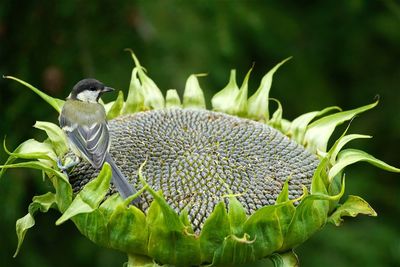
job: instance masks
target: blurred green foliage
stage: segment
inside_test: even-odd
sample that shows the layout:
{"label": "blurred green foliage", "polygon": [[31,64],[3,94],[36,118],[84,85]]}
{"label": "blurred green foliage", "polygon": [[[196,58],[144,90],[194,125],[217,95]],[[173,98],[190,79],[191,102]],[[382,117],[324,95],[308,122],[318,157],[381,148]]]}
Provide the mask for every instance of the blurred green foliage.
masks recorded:
{"label": "blurred green foliage", "polygon": [[[397,0],[374,1],[351,0],[341,1],[90,1],[21,1],[3,0],[0,4],[0,73],[19,77],[42,89],[52,96],[64,98],[75,83],[84,77],[94,77],[111,86],[127,92],[133,62],[123,49],[128,47],[133,49],[156,83],[164,90],[175,87],[181,95],[186,78],[192,73],[209,73],[199,81],[208,98],[227,83],[230,69],[236,67],[241,78],[255,62],[249,89],[255,90],[263,74],[279,61],[289,56],[294,58],[279,70],[275,76],[271,95],[283,103],[285,118],[291,119],[303,113],[333,105],[348,109],[371,103],[377,93],[381,100],[377,108],[352,122],[351,132],[369,134],[376,137],[371,141],[357,141],[353,144],[389,163],[399,167],[400,121],[400,4]],[[379,217],[348,219],[341,228],[326,227],[297,250],[303,266],[400,266],[400,229],[397,222],[400,211],[399,177],[360,163],[347,171],[347,193],[363,196],[377,210]],[[60,214],[54,211],[37,217],[37,226],[29,232],[21,251],[16,259],[12,258],[17,240],[14,230],[15,221],[24,215],[33,196],[47,191],[49,185],[41,179],[40,173],[22,170],[11,170],[0,181],[0,266],[121,266],[126,258],[122,253],[99,248],[81,236],[71,222],[58,227],[53,224]],[[8,148],[13,149],[21,142],[29,138],[42,138],[41,133],[31,127],[37,119],[56,122],[57,114],[34,94],[13,81],[0,79],[0,137],[6,137]],[[6,160],[6,153],[0,148],[0,164]]]}

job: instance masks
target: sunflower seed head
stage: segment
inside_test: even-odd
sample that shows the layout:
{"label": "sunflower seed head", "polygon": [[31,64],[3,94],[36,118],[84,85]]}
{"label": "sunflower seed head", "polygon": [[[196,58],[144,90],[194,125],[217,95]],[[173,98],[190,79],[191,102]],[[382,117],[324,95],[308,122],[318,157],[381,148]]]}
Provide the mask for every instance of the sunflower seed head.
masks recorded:
{"label": "sunflower seed head", "polygon": [[[161,190],[168,204],[179,213],[186,207],[195,231],[199,232],[205,220],[212,212],[216,204],[222,200],[228,201],[227,195],[234,194],[249,214],[266,205],[273,205],[285,182],[289,177],[289,199],[299,198],[303,194],[302,186],[310,187],[312,176],[319,162],[317,158],[299,145],[268,125],[220,113],[204,110],[178,109],[164,109],[141,112],[131,115],[121,116],[109,122],[112,140],[110,151],[120,169],[137,188],[142,187],[137,174],[139,166],[147,160],[143,170],[143,175],[148,184],[155,190]],[[87,162],[81,162],[68,176],[75,192],[80,191],[83,186],[98,174]],[[148,192],[144,192],[139,207],[146,212],[153,198]],[[111,188],[110,193],[116,192]]]}

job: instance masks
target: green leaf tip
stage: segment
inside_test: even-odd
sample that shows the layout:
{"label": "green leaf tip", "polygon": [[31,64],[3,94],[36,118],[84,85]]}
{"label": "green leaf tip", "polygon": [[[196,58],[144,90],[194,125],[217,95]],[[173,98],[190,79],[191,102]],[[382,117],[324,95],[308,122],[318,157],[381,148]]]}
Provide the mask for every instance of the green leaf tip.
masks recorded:
{"label": "green leaf tip", "polygon": [[272,83],[274,73],[286,62],[293,57],[290,57],[285,59],[279,63],[266,74],[262,79],[259,87],[255,93],[248,99],[248,117],[255,120],[269,121],[269,94]]}
{"label": "green leaf tip", "polygon": [[134,52],[131,48],[125,48],[124,51],[126,51],[130,53],[132,58],[133,59],[136,66],[136,67],[141,68],[143,68],[140,63],[140,62],[136,56]]}
{"label": "green leaf tip", "polygon": [[18,241],[17,248],[13,256],[15,258],[18,254],[20,250],[26,234],[29,229],[35,225],[35,221],[34,217],[38,210],[45,213],[51,208],[55,205],[56,201],[55,194],[49,192],[43,195],[33,197],[33,202],[29,206],[29,213],[23,217],[17,220],[16,225],[16,230]]}
{"label": "green leaf tip", "polygon": [[58,125],[50,122],[42,121],[37,121],[34,125],[35,128],[45,131],[53,147],[55,152],[59,157],[64,155],[69,149],[69,148],[65,133],[63,131]]}
{"label": "green leaf tip", "polygon": [[331,164],[334,165],[336,162],[337,156],[345,145],[351,141],[353,140],[360,139],[367,139],[372,138],[372,136],[366,135],[357,134],[353,134],[345,135],[345,132],[335,143],[332,147],[328,153],[328,156],[330,159]]}
{"label": "green leaf tip", "polygon": [[168,89],[166,95],[166,107],[169,108],[176,107],[180,107],[182,106],[180,98],[176,90],[174,89]]}
{"label": "green leaf tip", "polygon": [[135,113],[139,111],[141,111],[145,109],[144,105],[144,101],[145,101],[143,89],[137,75],[138,70],[135,67],[132,71],[127,98],[122,112],[125,114]]}
{"label": "green leaf tip", "polygon": [[6,168],[4,169],[13,168],[27,168],[40,170],[56,176],[62,180],[69,184],[68,181],[67,177],[62,173],[50,167],[47,163],[40,161],[26,161],[28,162],[13,163],[15,164],[0,165],[0,168]]}
{"label": "green leaf tip", "polygon": [[58,220],[56,221],[56,225],[59,225],[79,214],[90,213],[94,211],[104,199],[110,186],[111,176],[111,168],[109,164],[105,163],[102,169],[97,177],[85,185],[83,189],[79,192],[72,202],[71,204]]}
{"label": "green leaf tip", "polygon": [[238,86],[236,82],[236,70],[231,70],[230,74],[230,78],[228,84],[221,90],[212,97],[211,103],[214,110],[237,116],[246,117],[248,108],[248,83],[253,66],[248,71],[240,88]]}
{"label": "green leaf tip", "polygon": [[289,130],[288,130],[287,134],[296,141],[300,144],[304,144],[304,137],[308,126],[314,119],[322,116],[333,111],[342,111],[340,107],[335,106],[331,106],[324,109],[320,111],[314,111],[303,114],[293,120],[290,124]]}
{"label": "green leaf tip", "polygon": [[17,249],[16,250],[13,256],[15,258],[18,254],[20,250],[27,231],[35,225],[35,221],[33,216],[29,213],[23,217],[17,220],[16,225],[16,231],[18,239]]}
{"label": "green leaf tip", "polygon": [[205,109],[206,107],[205,99],[203,91],[201,88],[197,77],[202,77],[202,73],[200,76],[195,74],[191,74],[193,75],[190,75],[186,82],[183,98],[183,107],[186,108],[196,108]]}
{"label": "green leaf tip", "polygon": [[115,118],[121,115],[124,105],[124,96],[122,91],[119,91],[118,94],[117,99],[115,100],[110,108],[107,113],[107,119],[110,120]]}
{"label": "green leaf tip", "polygon": [[[4,150],[9,156],[5,163],[3,164],[6,166],[13,163],[16,159],[16,157],[12,155],[12,151],[11,153],[7,148],[6,143],[6,137],[5,135],[3,142],[3,148]],[[6,170],[6,168],[2,167],[0,167],[0,179],[2,178]]]}
{"label": "green leaf tip", "polygon": [[[56,161],[57,157],[55,153],[51,144],[44,142],[40,142],[34,139],[29,139],[19,145],[13,152],[10,152],[6,146],[4,141],[4,149],[9,156],[10,160],[19,158],[22,159],[43,159],[52,161]],[[49,166],[52,167],[51,163]],[[7,165],[8,163],[4,164]]]}
{"label": "green leaf tip", "polygon": [[308,150],[313,153],[316,153],[316,151],[326,152],[329,139],[337,126],[345,122],[351,120],[355,116],[361,113],[371,109],[375,107],[378,103],[378,101],[355,109],[344,111],[338,112],[321,118],[311,123],[307,128],[304,139],[303,145],[305,145]]}
{"label": "green leaf tip", "polygon": [[346,201],[336,209],[336,211],[328,218],[328,222],[329,222],[337,226],[339,226],[342,224],[344,216],[355,217],[360,214],[362,214],[372,216],[377,216],[377,214],[373,208],[364,200],[360,197],[351,195],[349,195]]}
{"label": "green leaf tip", "polygon": [[248,112],[248,82],[250,78],[250,76],[254,66],[254,63],[253,65],[249,70],[246,75],[240,88],[235,98],[234,99],[234,104],[235,108],[234,110],[234,114],[240,116],[246,116]]}
{"label": "green leaf tip", "polygon": [[274,113],[273,113],[271,118],[268,123],[268,124],[277,129],[282,129],[282,121],[283,109],[281,104],[280,101],[274,98],[270,98],[270,100],[275,102],[277,105],[278,106]]}
{"label": "green leaf tip", "polygon": [[329,180],[331,181],[337,175],[347,166],[353,164],[357,162],[364,161],[370,163],[370,164],[387,171],[395,172],[400,173],[400,169],[392,166],[382,161],[363,151],[356,149],[346,149],[339,152],[338,157],[336,164],[332,166],[332,167],[329,171]]}
{"label": "green leaf tip", "polygon": [[213,96],[211,100],[212,106],[215,111],[221,111],[230,114],[234,114],[235,104],[234,100],[239,92],[239,88],[236,81],[236,71],[237,70],[233,69],[230,72],[230,76],[228,84],[222,89]]}
{"label": "green leaf tip", "polygon": [[61,110],[63,105],[65,101],[60,99],[54,98],[46,94],[40,90],[28,83],[22,80],[12,76],[3,76],[3,78],[14,80],[27,87],[38,95],[49,104],[59,113],[61,113]]}
{"label": "green leaf tip", "polygon": [[[136,75],[137,75],[139,79],[140,83],[135,85],[139,86],[144,99],[144,108],[151,109],[161,109],[165,107],[165,100],[163,95],[161,91],[157,86],[153,80],[145,73],[145,69],[141,66],[139,61],[134,53],[131,49],[128,48],[124,50],[130,52],[131,55],[136,67],[132,73],[132,79],[133,81]],[[132,86],[132,80],[130,85]]]}

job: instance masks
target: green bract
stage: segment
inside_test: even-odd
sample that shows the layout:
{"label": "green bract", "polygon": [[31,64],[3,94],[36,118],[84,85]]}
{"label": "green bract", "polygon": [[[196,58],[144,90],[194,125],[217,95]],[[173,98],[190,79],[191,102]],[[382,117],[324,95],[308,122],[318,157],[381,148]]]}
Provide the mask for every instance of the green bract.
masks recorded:
{"label": "green bract", "polygon": [[[360,150],[343,148],[349,141],[370,136],[345,133],[328,149],[328,141],[336,126],[350,120],[355,116],[376,106],[377,102],[348,111],[342,111],[337,107],[330,107],[323,110],[306,113],[291,121],[282,118],[282,107],[277,99],[278,107],[270,117],[269,106],[269,92],[275,72],[287,59],[277,65],[264,76],[257,91],[248,99],[248,81],[251,69],[239,89],[236,80],[236,74],[233,69],[228,85],[211,99],[213,110],[253,120],[270,125],[303,146],[311,153],[318,155],[320,162],[314,174],[309,188],[303,186],[303,195],[296,199],[289,199],[289,176],[274,204],[265,206],[248,215],[234,192],[225,196],[228,206],[222,198],[207,219],[199,232],[194,231],[186,209],[178,214],[165,200],[161,191],[155,191],[147,182],[142,170],[146,162],[137,170],[142,187],[137,194],[124,201],[116,194],[106,197],[110,187],[111,170],[106,163],[96,178],[87,183],[79,193],[74,194],[67,175],[59,171],[56,162],[68,152],[66,140],[60,128],[55,124],[48,122],[37,122],[34,127],[46,131],[48,138],[42,142],[31,139],[24,142],[11,153],[5,148],[10,157],[2,167],[0,175],[8,168],[31,168],[41,170],[53,184],[55,191],[34,197],[29,207],[29,213],[17,221],[18,253],[26,233],[35,223],[34,216],[37,211],[46,212],[51,208],[59,210],[62,214],[55,224],[60,225],[67,220],[72,220],[81,233],[97,244],[128,253],[128,266],[196,266],[200,265],[223,266],[261,266],[265,258],[270,258],[276,266],[297,266],[298,260],[292,249],[301,244],[328,222],[340,226],[344,216],[354,216],[361,214],[376,216],[375,211],[360,197],[350,195],[345,201],[341,200],[345,189],[343,170],[347,166],[360,161],[366,161],[385,170],[396,172],[400,170],[385,163]],[[187,81],[182,101],[175,90],[168,90],[165,99],[157,86],[148,76],[133,53],[135,64],[127,98],[120,92],[116,100],[105,105],[109,120],[124,115],[152,109],[178,108],[205,109],[206,103],[198,81],[199,75],[191,75]],[[63,101],[46,95],[32,86],[14,77],[6,77],[20,82],[35,92],[60,113]],[[145,212],[128,203],[146,190],[154,200]],[[24,160],[15,163],[19,158]]]}

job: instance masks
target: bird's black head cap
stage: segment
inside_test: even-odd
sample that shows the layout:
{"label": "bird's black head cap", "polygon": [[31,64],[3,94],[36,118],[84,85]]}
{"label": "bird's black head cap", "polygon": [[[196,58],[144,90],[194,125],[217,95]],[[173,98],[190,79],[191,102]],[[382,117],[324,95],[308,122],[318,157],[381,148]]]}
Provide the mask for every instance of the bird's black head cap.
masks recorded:
{"label": "bird's black head cap", "polygon": [[85,91],[87,91],[98,92],[96,101],[98,100],[102,93],[103,93],[115,90],[113,89],[104,85],[104,84],[97,80],[92,78],[85,78],[87,79],[80,80],[73,88],[68,98],[73,99],[77,99],[79,94]]}

